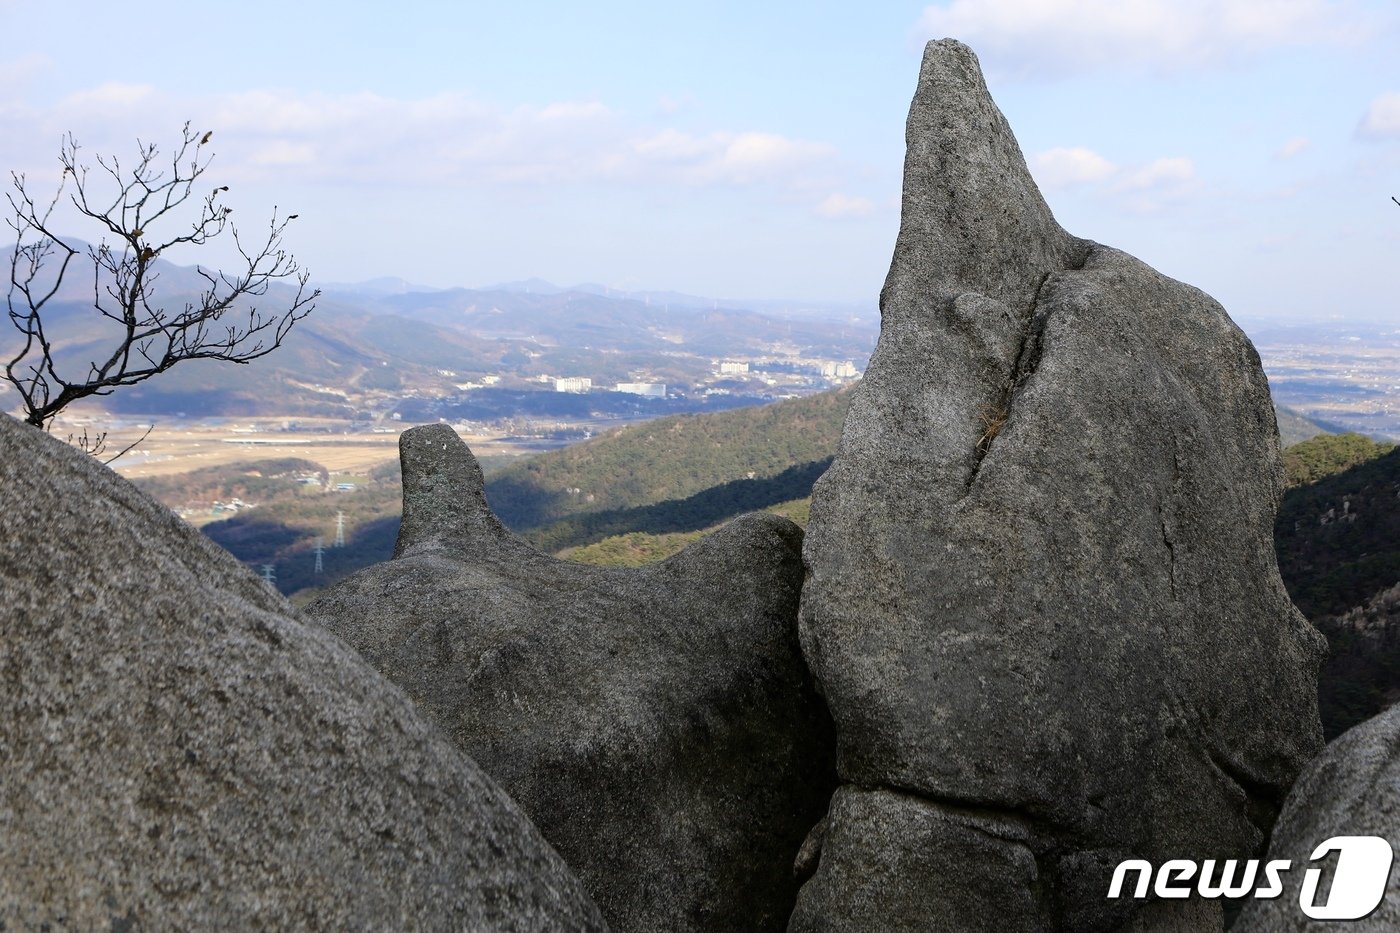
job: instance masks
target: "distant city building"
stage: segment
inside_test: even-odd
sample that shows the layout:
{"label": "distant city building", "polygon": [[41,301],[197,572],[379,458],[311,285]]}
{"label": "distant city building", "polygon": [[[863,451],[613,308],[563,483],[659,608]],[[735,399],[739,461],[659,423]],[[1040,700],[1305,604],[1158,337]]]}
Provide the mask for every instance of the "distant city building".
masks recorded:
{"label": "distant city building", "polygon": [[720,374],[725,375],[741,375],[749,373],[750,367],[748,362],[734,361],[723,361],[720,365]]}
{"label": "distant city building", "polygon": [[666,385],[659,383],[620,383],[615,386],[615,391],[622,393],[634,394],[649,397],[664,398],[666,394]]}
{"label": "distant city building", "polygon": [[567,377],[553,379],[556,392],[564,392],[585,393],[591,390],[592,386],[591,378],[583,377]]}
{"label": "distant city building", "polygon": [[832,361],[823,361],[821,367],[821,375],[826,378],[854,378],[858,372],[851,361],[839,363]]}

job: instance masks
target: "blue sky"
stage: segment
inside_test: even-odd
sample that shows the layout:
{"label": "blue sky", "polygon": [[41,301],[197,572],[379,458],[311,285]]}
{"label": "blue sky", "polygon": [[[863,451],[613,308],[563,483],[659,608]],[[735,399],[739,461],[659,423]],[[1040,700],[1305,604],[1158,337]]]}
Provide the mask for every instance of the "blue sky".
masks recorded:
{"label": "blue sky", "polygon": [[[0,55],[0,167],[26,172],[35,190],[53,188],[59,139],[70,129],[89,153],[132,153],[135,140],[170,141],[184,120],[215,131],[210,179],[233,187],[228,200],[244,223],[258,223],[275,204],[301,214],[287,243],[319,280],[344,281],[391,275],[434,286],[477,285],[527,277],[737,297],[875,302],[897,231],[904,120],[924,40],[951,35],[972,45],[1054,211],[1070,232],[1128,250],[1166,273],[1208,290],[1238,316],[1286,320],[1343,317],[1396,322],[1400,272],[1400,94],[1400,4],[1359,0],[965,0],[928,3],[402,3],[38,4],[0,0],[0,28],[11,38]],[[209,248],[168,259],[190,264],[222,257]]]}

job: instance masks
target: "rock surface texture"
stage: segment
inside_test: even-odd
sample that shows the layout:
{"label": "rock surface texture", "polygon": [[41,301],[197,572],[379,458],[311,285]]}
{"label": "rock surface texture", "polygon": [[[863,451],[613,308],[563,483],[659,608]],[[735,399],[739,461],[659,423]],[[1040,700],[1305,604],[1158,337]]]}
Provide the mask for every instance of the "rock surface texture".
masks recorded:
{"label": "rock surface texture", "polygon": [[635,570],[591,567],[544,556],[501,526],[485,501],[481,471],[466,445],[444,424],[412,428],[400,437],[405,513],[394,560],[361,572],[331,589],[306,609],[398,684],[510,793],[576,871],[615,931],[778,930],[786,924],[797,890],[792,864],[804,837],[822,813],[835,782],[832,726],[803,664],[795,625],[802,574],[800,528],[762,512],[744,516],[664,563]]}
{"label": "rock surface texture", "polygon": [[[1320,869],[1329,880],[1340,876],[1337,856],[1310,862],[1314,849],[1333,837],[1372,836],[1387,840],[1393,848],[1400,849],[1400,706],[1396,706],[1342,734],[1304,771],[1287,798],[1270,843],[1268,859],[1288,859],[1293,865],[1284,878],[1285,892],[1275,899],[1250,901],[1232,930],[1241,933],[1287,933],[1291,931],[1346,929],[1347,933],[1390,933],[1400,928],[1400,865],[1392,864],[1383,898],[1373,913],[1355,922],[1311,920],[1300,907],[1300,890],[1308,869]],[[1330,892],[1324,900],[1322,883],[1308,903],[1331,903]],[[1361,870],[1360,864],[1345,866],[1349,875]]]}
{"label": "rock surface texture", "polygon": [[884,291],[880,342],[846,420],[838,457],[814,491],[801,615],[802,648],[837,725],[839,778],[815,875],[800,893],[792,930],[1096,930],[1219,922],[1213,903],[1157,904],[1105,899],[1113,866],[1123,859],[1248,857],[1259,847],[1290,784],[1321,744],[1314,685],[1322,640],[1292,606],[1279,579],[1270,532],[1282,481],[1276,427],[1259,356],[1216,301],[1116,250],[1068,235],[1047,209],[969,48],[945,39],[928,44],[908,121],[902,226]]}
{"label": "rock surface texture", "polygon": [[296,620],[285,601],[223,551],[93,458],[0,414],[0,908],[3,929],[338,929],[605,930],[601,917],[575,877],[508,797],[419,714],[408,699],[331,634]]}

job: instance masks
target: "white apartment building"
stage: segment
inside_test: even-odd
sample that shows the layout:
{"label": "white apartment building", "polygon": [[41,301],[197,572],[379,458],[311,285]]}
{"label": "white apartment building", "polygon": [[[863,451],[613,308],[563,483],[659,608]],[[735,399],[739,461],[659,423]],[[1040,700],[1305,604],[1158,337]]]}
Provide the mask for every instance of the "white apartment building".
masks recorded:
{"label": "white apartment building", "polygon": [[659,383],[620,383],[615,385],[615,391],[625,393],[657,398],[664,398],[666,394],[666,385]]}

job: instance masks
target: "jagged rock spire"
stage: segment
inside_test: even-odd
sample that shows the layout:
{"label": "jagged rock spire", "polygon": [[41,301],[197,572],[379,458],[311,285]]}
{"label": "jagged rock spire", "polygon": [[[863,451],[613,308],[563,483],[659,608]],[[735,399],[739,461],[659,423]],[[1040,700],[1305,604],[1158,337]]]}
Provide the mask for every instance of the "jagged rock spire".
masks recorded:
{"label": "jagged rock spire", "polygon": [[1198,928],[1219,923],[1218,902],[1107,900],[1112,867],[1125,858],[1247,858],[1257,853],[1287,788],[1321,743],[1314,686],[1321,640],[1287,599],[1273,555],[1272,522],[1281,480],[1277,435],[1266,379],[1250,342],[1211,298],[1116,250],[1071,237],[1053,220],[967,46],[948,40],[928,44],[910,114],[901,230],[882,297],[881,338],[847,416],[837,458],[813,491],[800,624],[804,652],[836,721],[841,785],[833,799],[815,874],[800,893],[792,931],[884,929],[1117,929],[1131,922]]}
{"label": "jagged rock spire", "polygon": [[1022,152],[1005,119],[989,95],[973,50],[952,39],[929,43],[923,58],[918,84],[906,124],[906,152],[901,227],[882,301],[897,313],[907,300],[926,308],[931,300],[945,300],[967,293],[977,293],[1019,311],[1032,301],[1045,275],[1081,264],[1087,245],[1066,233],[1058,224],[1031,177]]}
{"label": "jagged rock spire", "polygon": [[403,514],[394,554],[396,558],[416,553],[438,550],[461,552],[476,544],[497,541],[509,536],[486,502],[482,470],[472,452],[449,425],[431,424],[410,428],[400,435],[399,444],[403,491]]}

